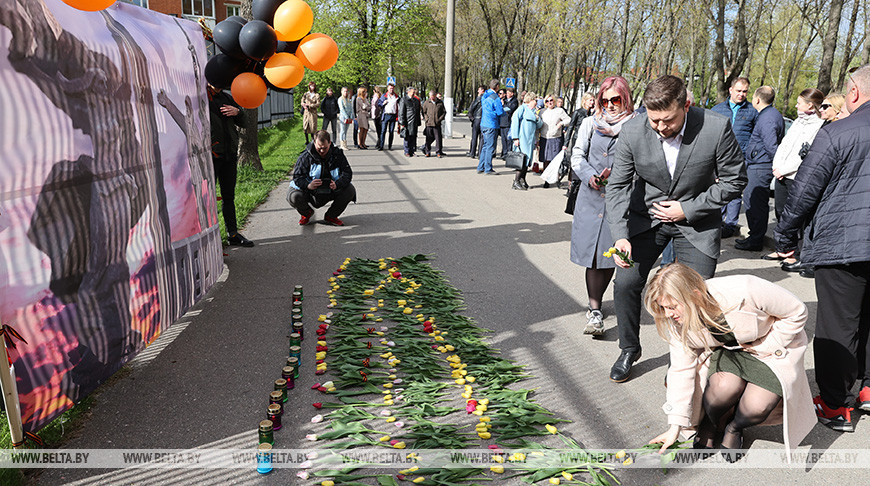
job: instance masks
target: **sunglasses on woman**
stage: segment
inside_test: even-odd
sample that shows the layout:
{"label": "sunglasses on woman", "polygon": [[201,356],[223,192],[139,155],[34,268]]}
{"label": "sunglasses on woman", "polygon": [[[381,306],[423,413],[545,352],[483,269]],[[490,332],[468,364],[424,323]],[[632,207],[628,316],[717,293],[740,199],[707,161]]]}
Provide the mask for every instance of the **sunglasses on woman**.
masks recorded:
{"label": "sunglasses on woman", "polygon": [[622,99],[621,101],[621,96],[614,96],[614,97],[607,99],[609,98],[602,98],[601,101],[602,106],[605,107],[609,104],[611,103],[616,106],[617,105],[621,105]]}
{"label": "sunglasses on woman", "polygon": [[544,101],[547,103],[550,103],[555,101],[552,99],[548,99]]}
{"label": "sunglasses on woman", "polygon": [[832,107],[832,105],[828,104],[821,104],[820,107],[822,110],[826,110]]}

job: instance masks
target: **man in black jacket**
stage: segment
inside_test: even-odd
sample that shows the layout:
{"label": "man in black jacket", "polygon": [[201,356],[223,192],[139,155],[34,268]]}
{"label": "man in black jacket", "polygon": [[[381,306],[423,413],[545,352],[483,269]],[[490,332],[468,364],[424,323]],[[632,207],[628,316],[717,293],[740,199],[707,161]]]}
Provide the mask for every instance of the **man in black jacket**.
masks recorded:
{"label": "man in black jacket", "polygon": [[242,126],[243,121],[239,107],[228,93],[209,85],[208,90],[212,148],[212,157],[215,174],[219,184],[221,192],[222,211],[229,244],[247,247],[251,247],[255,244],[237,232],[236,211],[234,201],[235,188],[237,180],[237,162],[238,140],[237,126]]}
{"label": "man in black jacket", "polygon": [[480,125],[482,117],[482,110],[481,103],[482,97],[486,89],[484,86],[478,86],[478,96],[469,108],[468,113],[469,120],[472,122],[472,128],[471,143],[469,151],[466,156],[474,158],[478,158],[478,142],[481,135]]}
{"label": "man in black jacket", "polygon": [[330,201],[334,202],[323,216],[326,223],[337,226],[345,225],[339,218],[350,202],[356,200],[356,190],[351,183],[352,171],[343,152],[332,144],[329,134],[326,130],[320,130],[314,134],[314,140],[299,157],[294,168],[293,176],[287,196],[288,203],[298,211],[301,216],[298,224],[307,225],[314,213],[314,208],[321,208]]}
{"label": "man in black jacket", "polygon": [[504,158],[512,145],[509,134],[511,122],[511,117],[519,105],[516,97],[514,88],[507,88],[505,91],[505,96],[502,100],[504,113],[499,118],[500,133],[502,141],[502,147],[501,158]]}
{"label": "man in black jacket", "polygon": [[321,111],[323,115],[323,120],[322,129],[326,130],[328,126],[331,126],[332,134],[333,139],[338,137],[338,116],[339,112],[338,101],[333,92],[332,88],[326,88],[326,96],[321,103]]}
{"label": "man in black jacket", "polygon": [[412,87],[407,87],[406,96],[401,99],[398,106],[398,123],[400,132],[404,128],[404,153],[406,157],[413,157],[417,148],[417,138],[418,128],[421,124],[421,104],[416,95],[416,89]]}
{"label": "man in black jacket", "polygon": [[781,257],[790,256],[797,247],[800,231],[806,226],[800,260],[815,267],[815,281],[818,304],[814,342],[815,374],[820,393],[814,400],[817,415],[820,422],[835,430],[852,432],[855,428],[850,416],[857,399],[851,390],[856,379],[862,380],[856,404],[863,410],[870,412],[870,325],[870,205],[870,135],[867,128],[870,124],[870,64],[853,72],[846,86],[846,108],[851,115],[821,128],[798,170],[785,207],[775,231],[776,248]]}

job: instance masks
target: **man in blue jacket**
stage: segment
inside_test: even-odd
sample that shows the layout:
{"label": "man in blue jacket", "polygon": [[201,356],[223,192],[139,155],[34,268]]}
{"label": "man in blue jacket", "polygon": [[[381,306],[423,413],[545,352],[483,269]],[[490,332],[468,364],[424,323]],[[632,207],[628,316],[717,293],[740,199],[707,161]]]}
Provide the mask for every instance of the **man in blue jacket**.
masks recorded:
{"label": "man in blue jacket", "polygon": [[494,79],[489,82],[489,89],[482,95],[481,102],[481,109],[482,115],[481,120],[482,146],[480,150],[479,161],[477,169],[479,173],[485,173],[488,175],[497,175],[498,173],[492,169],[492,159],[495,148],[496,140],[500,130],[500,123],[499,118],[504,112],[501,100],[498,96],[496,92],[500,85],[500,80]]}
{"label": "man in blue jacket", "polygon": [[[758,112],[747,99],[750,84],[748,79],[744,77],[738,77],[733,81],[729,90],[729,99],[713,107],[712,111],[728,117],[731,121],[732,129],[745,158],[747,155],[746,148],[754,128]],[[738,197],[727,204],[723,209],[723,224],[722,237],[727,238],[735,235],[737,231],[737,226],[741,205],[741,198]]]}
{"label": "man in blue jacket", "polygon": [[763,240],[768,226],[770,184],[772,179],[772,160],[784,134],[784,124],[782,114],[772,105],[775,98],[775,90],[769,86],[762,86],[755,91],[752,103],[759,114],[745,151],[745,162],[747,170],[748,182],[743,194],[743,205],[745,209],[749,234],[748,238],[736,240],[734,246],[737,250],[760,251],[763,247]]}
{"label": "man in blue jacket", "polygon": [[798,170],[785,207],[775,231],[777,251],[786,256],[796,250],[799,232],[807,223],[801,255],[802,262],[814,266],[818,305],[814,340],[815,376],[821,394],[813,399],[819,421],[834,430],[852,432],[855,428],[850,416],[857,399],[851,390],[856,379],[861,380],[856,406],[870,413],[870,341],[867,337],[870,326],[870,234],[867,223],[870,219],[870,108],[870,65],[866,65],[853,72],[846,86],[846,108],[851,115],[821,128]]}

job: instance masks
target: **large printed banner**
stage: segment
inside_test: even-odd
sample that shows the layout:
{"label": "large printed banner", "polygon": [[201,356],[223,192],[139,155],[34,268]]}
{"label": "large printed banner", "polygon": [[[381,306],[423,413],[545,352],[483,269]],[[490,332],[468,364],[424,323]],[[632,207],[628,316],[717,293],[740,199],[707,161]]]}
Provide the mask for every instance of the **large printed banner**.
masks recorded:
{"label": "large printed banner", "polygon": [[0,0],[0,322],[13,328],[23,337],[9,353],[14,365],[25,431],[35,432],[93,390],[150,343],[213,285],[223,267],[211,162],[208,102],[202,70],[207,58],[201,29],[194,23],[119,2],[102,12],[82,12],[56,0]]}

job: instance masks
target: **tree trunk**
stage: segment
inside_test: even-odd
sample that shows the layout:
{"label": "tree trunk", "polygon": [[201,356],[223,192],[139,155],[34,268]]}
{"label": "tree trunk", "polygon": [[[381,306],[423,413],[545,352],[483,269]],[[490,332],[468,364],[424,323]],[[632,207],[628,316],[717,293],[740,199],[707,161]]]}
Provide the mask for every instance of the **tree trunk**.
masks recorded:
{"label": "tree trunk", "polygon": [[839,28],[844,0],[831,0],[830,8],[828,16],[829,18],[826,32],[822,44],[823,50],[818,82],[817,88],[824,93],[828,93],[831,88],[831,76],[838,37]]}
{"label": "tree trunk", "polygon": [[554,81],[554,93],[555,97],[561,97],[562,74],[563,66],[563,56],[561,52],[557,52],[556,55],[555,80]]}
{"label": "tree trunk", "polygon": [[725,87],[725,77],[726,79],[725,67],[725,0],[717,0],[716,9],[716,15],[713,17],[716,23],[715,28],[716,34],[713,55],[713,63],[714,69],[713,74],[717,80],[717,101],[724,100],[727,94],[727,87]]}
{"label": "tree trunk", "polygon": [[846,75],[852,60],[860,47],[851,48],[857,22],[858,12],[861,6],[860,4],[860,0],[854,0],[849,26],[845,43],[845,50],[839,74],[834,88],[839,90],[843,88]]}
{"label": "tree trunk", "polygon": [[[239,130],[238,164],[250,166],[257,170],[262,171],[263,169],[258,150],[258,109],[243,109],[243,125]],[[242,0],[240,10],[241,16],[249,20],[253,20],[252,9],[252,0]]]}

